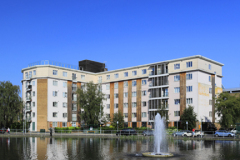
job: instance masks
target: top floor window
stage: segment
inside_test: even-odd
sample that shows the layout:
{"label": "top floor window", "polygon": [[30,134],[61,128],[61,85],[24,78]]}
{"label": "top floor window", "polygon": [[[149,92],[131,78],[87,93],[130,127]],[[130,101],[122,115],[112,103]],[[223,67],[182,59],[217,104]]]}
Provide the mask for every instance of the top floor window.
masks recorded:
{"label": "top floor window", "polygon": [[142,69],[142,74],[146,74],[147,70],[146,72],[146,69]]}
{"label": "top floor window", "polygon": [[174,81],[179,81],[180,79],[180,75],[175,75],[174,77]]}
{"label": "top floor window", "polygon": [[142,80],[142,85],[146,85],[147,84],[147,80]]}
{"label": "top floor window", "polygon": [[124,72],[124,77],[128,77],[128,72]]}
{"label": "top floor window", "polygon": [[178,64],[174,64],[174,69],[177,70],[175,69],[180,69],[180,63],[176,63]]}
{"label": "top floor window", "polygon": [[211,70],[211,64],[209,64],[209,70]]}
{"label": "top floor window", "polygon": [[119,74],[117,73],[115,74],[114,75],[115,79],[119,77]]}
{"label": "top floor window", "polygon": [[84,80],[85,80],[85,75],[81,75],[81,79]]}
{"label": "top floor window", "polygon": [[63,72],[63,77],[67,77],[67,72]]}
{"label": "top floor window", "polygon": [[29,78],[33,77],[32,76],[32,71],[30,71],[29,74]]}
{"label": "top floor window", "polygon": [[106,75],[106,79],[109,80],[110,80],[110,75]]}
{"label": "top floor window", "polygon": [[57,70],[53,70],[53,75],[57,75],[58,73],[58,71]]}
{"label": "top floor window", "polygon": [[36,70],[33,70],[33,75],[36,75]]}
{"label": "top floor window", "polygon": [[128,87],[128,81],[124,81],[124,87]]}
{"label": "top floor window", "polygon": [[72,73],[72,80],[76,80],[77,78],[76,74],[74,73]]}
{"label": "top floor window", "polygon": [[28,76],[28,72],[25,72],[25,77],[27,80]]}
{"label": "top floor window", "polygon": [[133,76],[137,75],[137,71],[132,71],[132,76]]}
{"label": "top floor window", "polygon": [[186,62],[186,66],[187,68],[192,67],[192,61],[188,61],[190,62]]}

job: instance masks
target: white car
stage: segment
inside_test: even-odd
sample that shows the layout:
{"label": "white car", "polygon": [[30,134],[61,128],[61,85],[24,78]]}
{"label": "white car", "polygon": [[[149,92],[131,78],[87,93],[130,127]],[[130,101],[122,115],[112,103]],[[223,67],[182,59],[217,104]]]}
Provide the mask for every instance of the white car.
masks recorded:
{"label": "white car", "polygon": [[236,134],[237,132],[236,128],[235,127],[232,131],[231,129],[231,133],[232,133]]}
{"label": "white car", "polygon": [[204,132],[199,130],[195,130],[194,138],[195,137],[201,137],[202,136],[203,137],[204,136]]}
{"label": "white car", "polygon": [[182,136],[189,137],[193,136],[192,135],[192,131],[187,130],[183,130],[185,131],[181,131],[183,132]]}

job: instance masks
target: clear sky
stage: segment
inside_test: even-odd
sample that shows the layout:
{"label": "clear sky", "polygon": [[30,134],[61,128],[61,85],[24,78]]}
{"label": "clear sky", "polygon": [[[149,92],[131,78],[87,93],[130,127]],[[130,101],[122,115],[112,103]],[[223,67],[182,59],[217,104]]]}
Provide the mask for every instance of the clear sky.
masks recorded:
{"label": "clear sky", "polygon": [[107,68],[111,70],[145,64],[195,55],[201,55],[217,61],[223,63],[223,84],[225,88],[240,87],[240,75],[238,70],[240,69],[240,0],[225,1],[219,0],[215,1],[203,0],[199,1],[193,0],[152,0],[148,1],[136,0],[70,0],[69,1],[63,0],[31,0],[27,1],[21,0],[2,0],[0,7],[0,74],[0,81],[10,81],[16,85],[21,85],[22,76],[21,69],[27,67],[29,63],[41,60],[51,60],[76,65],[81,60],[88,59],[101,62],[106,62]]}

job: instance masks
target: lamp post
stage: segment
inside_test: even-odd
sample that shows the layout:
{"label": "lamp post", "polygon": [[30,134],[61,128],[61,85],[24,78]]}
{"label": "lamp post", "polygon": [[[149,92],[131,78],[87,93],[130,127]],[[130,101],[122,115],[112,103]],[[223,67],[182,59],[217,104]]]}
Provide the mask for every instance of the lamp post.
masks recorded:
{"label": "lamp post", "polygon": [[201,119],[201,139],[202,137],[202,123],[203,119]]}
{"label": "lamp post", "polygon": [[188,121],[186,121],[187,129],[188,131]]}
{"label": "lamp post", "polygon": [[117,132],[118,130],[118,120],[117,122]]}

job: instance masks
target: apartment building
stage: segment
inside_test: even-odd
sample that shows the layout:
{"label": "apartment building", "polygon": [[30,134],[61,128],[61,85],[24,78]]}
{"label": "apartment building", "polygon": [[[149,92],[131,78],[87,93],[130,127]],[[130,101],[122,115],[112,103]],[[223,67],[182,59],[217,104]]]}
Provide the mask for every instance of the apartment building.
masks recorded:
{"label": "apartment building", "polygon": [[215,116],[214,109],[215,101],[213,101],[214,97],[218,94],[222,92],[222,68],[223,64],[199,55],[188,57],[170,60],[137,66],[109,71],[105,68],[105,64],[88,60],[80,61],[78,66],[68,65],[50,61],[43,61],[32,63],[26,68],[22,69],[23,76],[22,85],[22,95],[23,99],[26,104],[25,111],[27,120],[31,123],[30,130],[35,131],[42,129],[47,129],[50,127],[57,127],[80,126],[80,120],[77,114],[80,108],[77,103],[77,99],[76,90],[86,83],[92,81],[96,84],[100,84],[102,88],[102,92],[106,95],[106,99],[103,103],[105,117],[112,117],[114,113],[120,111],[124,114],[125,127],[133,127],[150,126],[154,124],[154,118],[159,110],[165,110],[169,122],[169,126],[175,126],[184,110],[187,106],[192,105],[197,115],[198,121],[211,122],[215,123],[220,118]]}

